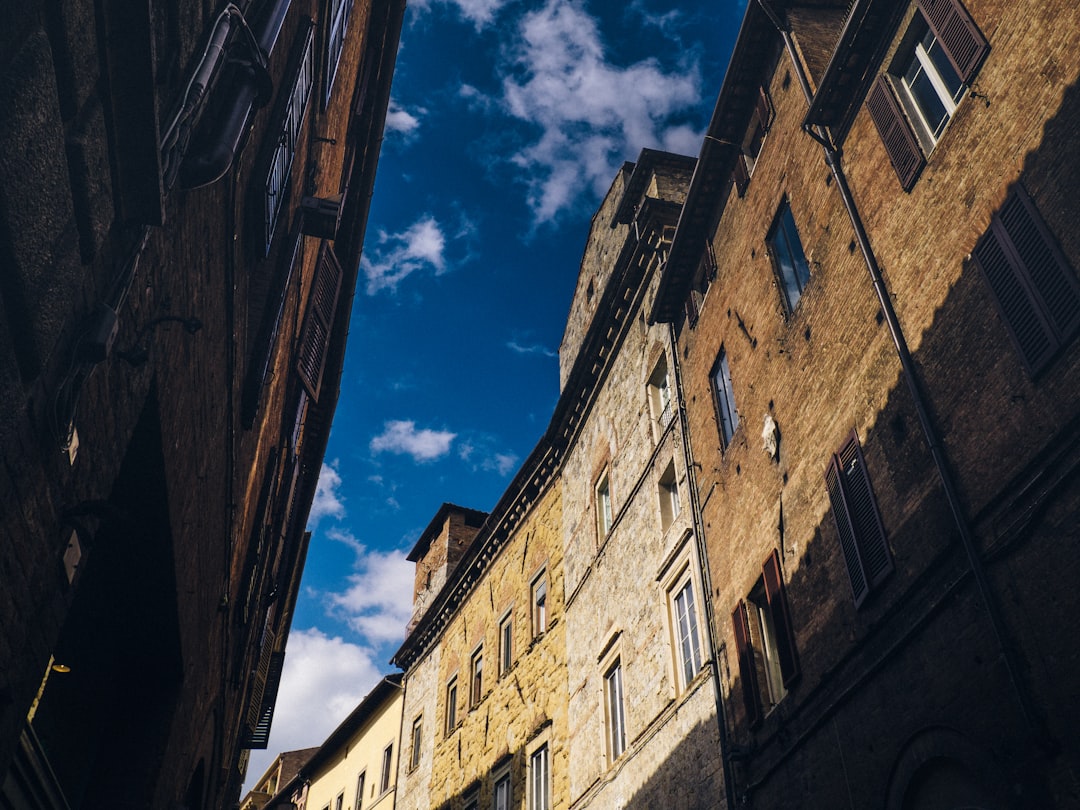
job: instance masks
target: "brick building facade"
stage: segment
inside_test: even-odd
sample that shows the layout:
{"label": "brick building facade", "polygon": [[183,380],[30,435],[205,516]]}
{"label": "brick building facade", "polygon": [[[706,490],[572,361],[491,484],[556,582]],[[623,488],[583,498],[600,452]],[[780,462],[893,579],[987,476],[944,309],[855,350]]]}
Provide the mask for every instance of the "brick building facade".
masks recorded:
{"label": "brick building facade", "polygon": [[402,2],[261,0],[216,10],[200,5],[32,2],[9,9],[0,38],[0,267],[0,593],[0,807],[224,807],[236,803],[249,749],[265,745],[307,541],[304,529],[336,400],[352,298],[404,6]]}
{"label": "brick building facade", "polygon": [[1080,22],[1074,4],[925,0],[897,3],[750,3],[677,231],[653,318],[676,323],[712,580],[734,800],[752,807],[1072,807],[1079,801],[1077,722],[1080,648],[1062,628],[1076,612],[1080,360],[1077,214],[1077,57],[1070,41]]}

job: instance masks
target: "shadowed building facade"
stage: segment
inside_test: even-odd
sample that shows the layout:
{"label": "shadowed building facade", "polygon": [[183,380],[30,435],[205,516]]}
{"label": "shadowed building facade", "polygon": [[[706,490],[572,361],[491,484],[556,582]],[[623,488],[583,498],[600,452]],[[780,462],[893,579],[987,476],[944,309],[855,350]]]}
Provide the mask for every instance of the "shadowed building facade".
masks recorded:
{"label": "shadowed building facade", "polygon": [[31,2],[9,9],[0,38],[0,267],[0,759],[0,806],[18,808],[98,807],[227,807],[236,804],[250,748],[265,747],[308,538],[304,530],[336,404],[346,335],[404,3],[360,0],[258,0],[234,5]]}

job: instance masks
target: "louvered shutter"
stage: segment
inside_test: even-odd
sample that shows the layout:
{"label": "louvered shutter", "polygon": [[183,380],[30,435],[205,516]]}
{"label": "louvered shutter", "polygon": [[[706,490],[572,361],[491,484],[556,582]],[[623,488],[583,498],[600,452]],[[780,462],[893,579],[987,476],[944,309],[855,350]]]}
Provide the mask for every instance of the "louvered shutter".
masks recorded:
{"label": "louvered shutter", "polygon": [[324,241],[321,248],[298,349],[297,366],[302,381],[311,398],[317,402],[321,385],[328,345],[340,290],[342,275],[340,266],[330,245]]}
{"label": "louvered shutter", "polygon": [[762,718],[759,687],[757,679],[753,648],[751,643],[748,616],[745,602],[740,600],[732,615],[737,654],[739,663],[739,670],[748,721],[752,727],[760,723]]}
{"label": "louvered shutter", "polygon": [[769,610],[775,632],[779,662],[785,688],[791,688],[798,679],[800,673],[796,645],[781,572],[778,552],[774,549],[763,565],[763,578]]}
{"label": "louvered shutter", "polygon": [[997,304],[1026,365],[1033,376],[1045,367],[1063,344],[1075,333],[1080,323],[1080,288],[1074,273],[1058,249],[1030,198],[1018,187],[1007,199],[999,212],[992,218],[990,228],[978,242],[972,254],[994,293]]}
{"label": "louvered shutter", "polygon": [[767,91],[764,87],[759,87],[759,92],[755,107],[755,113],[763,131],[767,132],[771,126],[773,119],[773,107]]}
{"label": "louvered shutter", "polygon": [[733,180],[736,187],[737,193],[740,198],[744,196],[748,187],[750,176],[747,168],[745,156],[741,153],[737,155],[735,165],[733,169]]}
{"label": "louvered shutter", "polygon": [[935,34],[949,60],[964,83],[969,83],[990,48],[987,41],[959,0],[919,0],[919,7]]}
{"label": "louvered shutter", "polygon": [[885,75],[881,74],[877,79],[867,98],[866,106],[884,144],[888,155],[903,189],[908,192],[913,186],[926,161],[914,133],[902,111]]}
{"label": "louvered shutter", "polygon": [[251,749],[263,749],[267,748],[281,677],[285,655],[284,651],[272,652],[268,665],[264,689],[257,721],[248,736],[247,747]]}

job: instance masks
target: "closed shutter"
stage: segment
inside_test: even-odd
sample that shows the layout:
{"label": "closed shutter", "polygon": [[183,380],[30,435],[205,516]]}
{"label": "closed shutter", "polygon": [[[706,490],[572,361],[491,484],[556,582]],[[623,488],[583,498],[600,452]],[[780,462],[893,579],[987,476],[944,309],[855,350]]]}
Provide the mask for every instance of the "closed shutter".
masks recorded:
{"label": "closed shutter", "polygon": [[1080,325],[1080,288],[1075,275],[1055,244],[1032,201],[1018,186],[991,220],[990,228],[978,242],[972,254],[994,293],[998,307],[1029,371],[1034,375],[1044,368]]}
{"label": "closed shutter", "polygon": [[767,132],[771,126],[773,119],[773,107],[767,91],[764,87],[759,87],[759,92],[757,101],[755,107],[755,113],[763,131]]}
{"label": "closed shutter", "polygon": [[251,749],[263,749],[267,748],[283,667],[285,652],[281,651],[276,651],[271,654],[267,669],[266,678],[258,718],[247,739],[247,747]]}
{"label": "closed shutter", "polygon": [[311,398],[317,402],[321,385],[327,351],[342,280],[341,268],[330,245],[324,241],[321,248],[298,349],[297,366],[302,381]]}
{"label": "closed shutter", "polygon": [[857,438],[853,436],[834,457],[826,473],[826,483],[844,556],[855,605],[859,607],[874,587],[884,580],[892,571],[893,567],[881,521]]}
{"label": "closed shutter", "polygon": [[919,0],[919,7],[941,44],[946,55],[964,83],[969,83],[990,48],[987,41],[959,0]]}
{"label": "closed shutter", "polygon": [[800,675],[796,645],[781,572],[778,552],[774,549],[763,565],[763,578],[769,610],[775,632],[778,656],[784,687],[791,688]]}
{"label": "closed shutter", "polygon": [[759,687],[757,679],[753,648],[751,643],[748,616],[745,602],[740,600],[732,615],[737,654],[744,701],[749,724],[755,727],[762,719]]}
{"label": "closed shutter", "polygon": [[903,189],[908,192],[913,186],[926,161],[914,133],[902,111],[885,75],[881,74],[877,79],[867,98],[866,106],[884,144],[888,155]]}

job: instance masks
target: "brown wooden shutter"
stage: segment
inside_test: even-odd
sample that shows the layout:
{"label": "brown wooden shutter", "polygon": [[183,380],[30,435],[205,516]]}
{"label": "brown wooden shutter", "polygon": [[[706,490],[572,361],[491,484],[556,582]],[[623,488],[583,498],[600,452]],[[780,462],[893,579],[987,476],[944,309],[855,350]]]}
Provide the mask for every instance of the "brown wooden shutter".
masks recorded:
{"label": "brown wooden shutter", "polygon": [[328,346],[341,285],[342,273],[339,263],[330,245],[324,241],[321,247],[304,322],[302,327],[298,351],[297,366],[302,381],[311,398],[317,402],[321,385]]}
{"label": "brown wooden shutter", "polygon": [[972,254],[994,293],[997,305],[1028,369],[1034,375],[1044,368],[1080,325],[1080,289],[1075,275],[1055,243],[1033,203],[1019,185],[1006,200],[999,212],[994,215],[989,229],[978,242]]}
{"label": "brown wooden shutter", "polygon": [[948,58],[964,83],[968,83],[974,75],[989,50],[989,46],[985,38],[959,0],[919,0],[919,7],[935,34]]}
{"label": "brown wooden shutter", "polygon": [[741,153],[737,155],[735,165],[733,169],[733,180],[735,184],[738,196],[741,198],[745,195],[750,179],[744,155]]}
{"label": "brown wooden shutter", "polygon": [[778,552],[774,549],[763,565],[763,578],[769,610],[776,634],[777,649],[783,682],[786,688],[791,688],[798,679],[800,673],[796,645],[781,572]]}
{"label": "brown wooden shutter", "polygon": [[247,738],[246,746],[251,749],[263,749],[267,748],[281,677],[285,655],[284,651],[276,651],[271,653],[267,668],[262,698],[260,702],[258,718]]}
{"label": "brown wooden shutter", "polygon": [[773,107],[766,88],[759,86],[759,92],[755,107],[755,113],[763,131],[766,133],[771,126],[773,119]]}
{"label": "brown wooden shutter", "polygon": [[913,186],[926,161],[913,131],[900,107],[886,76],[883,74],[878,77],[868,96],[866,106],[882,140],[903,189],[908,192]]}
{"label": "brown wooden shutter", "polygon": [[826,474],[826,482],[851,584],[855,606],[859,607],[873,588],[885,579],[892,571],[893,567],[882,524],[857,437],[853,435],[834,457]]}
{"label": "brown wooden shutter", "polygon": [[758,725],[762,719],[759,684],[758,684],[753,650],[751,642],[747,609],[744,601],[740,600],[732,614],[736,647],[739,664],[739,670],[748,722],[752,726]]}

